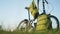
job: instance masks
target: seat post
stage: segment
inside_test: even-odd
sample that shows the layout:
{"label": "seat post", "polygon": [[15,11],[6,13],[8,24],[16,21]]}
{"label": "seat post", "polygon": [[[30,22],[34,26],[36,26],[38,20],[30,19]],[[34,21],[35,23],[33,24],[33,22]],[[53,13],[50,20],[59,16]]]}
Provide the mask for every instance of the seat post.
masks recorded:
{"label": "seat post", "polygon": [[24,8],[28,10],[28,18],[30,22],[30,16],[29,7],[26,7]]}

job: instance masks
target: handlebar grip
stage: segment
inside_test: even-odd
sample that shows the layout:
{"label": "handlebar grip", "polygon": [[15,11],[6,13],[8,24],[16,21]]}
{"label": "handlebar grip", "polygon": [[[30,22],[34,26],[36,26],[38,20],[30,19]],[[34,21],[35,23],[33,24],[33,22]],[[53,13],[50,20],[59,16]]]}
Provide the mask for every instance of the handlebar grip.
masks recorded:
{"label": "handlebar grip", "polygon": [[47,0],[44,1],[48,4]]}

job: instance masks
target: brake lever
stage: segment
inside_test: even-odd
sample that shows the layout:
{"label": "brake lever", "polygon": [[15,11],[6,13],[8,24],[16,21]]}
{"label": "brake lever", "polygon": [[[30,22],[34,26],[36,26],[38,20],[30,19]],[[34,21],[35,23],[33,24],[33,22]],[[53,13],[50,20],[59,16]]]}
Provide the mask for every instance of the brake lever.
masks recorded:
{"label": "brake lever", "polygon": [[44,1],[48,4],[47,0]]}

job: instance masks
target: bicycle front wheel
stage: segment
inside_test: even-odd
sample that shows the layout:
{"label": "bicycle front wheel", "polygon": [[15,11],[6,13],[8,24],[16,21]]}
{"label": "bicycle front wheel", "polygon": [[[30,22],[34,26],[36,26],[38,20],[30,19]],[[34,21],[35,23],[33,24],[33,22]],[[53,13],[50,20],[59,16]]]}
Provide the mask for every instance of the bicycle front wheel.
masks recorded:
{"label": "bicycle front wheel", "polygon": [[51,19],[51,24],[50,25],[53,30],[54,31],[58,31],[59,27],[59,21],[57,17],[52,15],[49,15],[50,21]]}

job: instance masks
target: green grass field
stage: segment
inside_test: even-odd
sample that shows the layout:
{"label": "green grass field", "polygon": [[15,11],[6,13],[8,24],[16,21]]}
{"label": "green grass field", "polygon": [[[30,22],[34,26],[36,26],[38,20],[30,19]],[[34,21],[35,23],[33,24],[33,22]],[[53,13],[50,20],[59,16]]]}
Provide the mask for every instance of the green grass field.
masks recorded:
{"label": "green grass field", "polygon": [[40,32],[26,32],[14,31],[15,32],[6,31],[0,30],[0,34],[60,34],[60,28],[59,31],[55,32],[54,31],[50,31]]}

